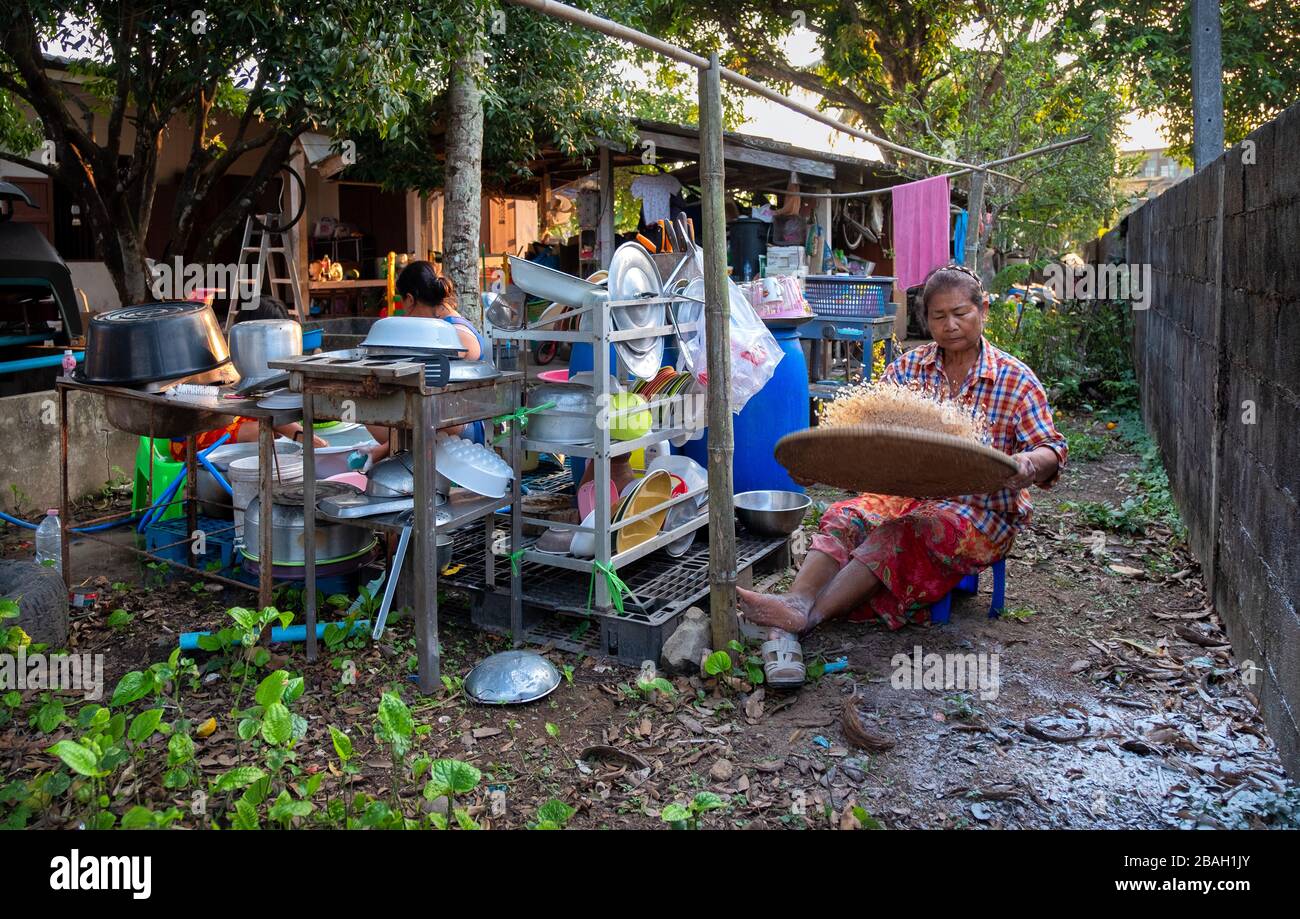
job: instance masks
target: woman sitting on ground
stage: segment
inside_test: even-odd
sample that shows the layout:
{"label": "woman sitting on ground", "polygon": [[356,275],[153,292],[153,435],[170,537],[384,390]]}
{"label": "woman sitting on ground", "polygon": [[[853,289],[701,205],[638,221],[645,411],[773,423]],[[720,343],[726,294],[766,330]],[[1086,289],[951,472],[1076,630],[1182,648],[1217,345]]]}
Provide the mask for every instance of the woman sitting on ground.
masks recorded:
{"label": "woman sitting on ground", "polygon": [[893,630],[911,621],[927,622],[930,608],[962,580],[1008,555],[1018,532],[1029,519],[1031,507],[1028,486],[1052,487],[1068,454],[1065,439],[1056,431],[1043,387],[1031,369],[982,337],[989,310],[978,276],[962,266],[948,266],[932,272],[922,289],[921,308],[934,341],[901,355],[885,370],[882,380],[902,385],[914,384],[987,414],[993,447],[1013,457],[1018,469],[997,493],[924,500],[867,494],[833,504],[823,515],[807,555],[789,592],[781,596],[738,590],[741,618],[773,629],[766,651],[769,680],[778,685],[803,681],[802,653],[792,636],[805,634],[823,621],[844,616],[859,620],[877,617]]}

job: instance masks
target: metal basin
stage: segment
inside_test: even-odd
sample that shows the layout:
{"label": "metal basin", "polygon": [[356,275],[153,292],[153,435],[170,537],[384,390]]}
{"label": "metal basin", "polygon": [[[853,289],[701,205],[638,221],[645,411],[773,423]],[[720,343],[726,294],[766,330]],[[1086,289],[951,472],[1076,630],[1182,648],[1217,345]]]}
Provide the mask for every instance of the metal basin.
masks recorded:
{"label": "metal basin", "polygon": [[91,383],[129,386],[182,378],[214,369],[229,363],[230,357],[226,342],[211,307],[201,303],[185,302],[158,302],[120,308],[99,313],[90,319],[82,378]]}
{"label": "metal basin", "polygon": [[222,427],[230,421],[228,416],[206,411],[196,411],[190,406],[162,406],[119,396],[106,396],[104,400],[105,415],[109,423],[118,430],[149,437],[182,437],[207,431]]}
{"label": "metal basin", "polygon": [[554,665],[536,652],[521,650],[510,650],[491,655],[478,664],[465,679],[463,687],[468,695],[477,702],[491,704],[519,704],[542,698],[550,693],[559,685],[560,676]]}
{"label": "metal basin", "polygon": [[806,495],[796,492],[776,490],[762,490],[741,493],[734,496],[734,507],[740,522],[748,529],[760,535],[776,538],[788,536],[799,528],[807,510],[811,505],[811,499]]}
{"label": "metal basin", "polygon": [[527,436],[531,438],[557,444],[586,444],[592,442],[595,434],[596,400],[593,389],[586,385],[570,383],[550,383],[532,387],[527,398],[527,406],[534,407],[552,401],[556,403],[554,408],[528,416]]}
{"label": "metal basin", "polygon": [[527,293],[540,298],[572,307],[581,307],[585,296],[589,293],[600,289],[599,285],[551,268],[513,256],[508,256],[513,283]]}

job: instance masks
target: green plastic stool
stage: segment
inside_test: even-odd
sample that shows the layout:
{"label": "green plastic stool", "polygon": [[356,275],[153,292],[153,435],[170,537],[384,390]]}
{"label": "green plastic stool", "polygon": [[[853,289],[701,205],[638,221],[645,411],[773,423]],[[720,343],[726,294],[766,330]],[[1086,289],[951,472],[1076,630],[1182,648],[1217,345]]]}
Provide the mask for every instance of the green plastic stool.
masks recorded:
{"label": "green plastic stool", "polygon": [[[152,439],[141,436],[138,444],[133,487],[132,510],[135,514],[147,507],[155,500],[163,495],[185,468],[186,463],[170,460],[170,441],[164,437]],[[155,520],[172,519],[184,515],[182,495],[165,507],[160,515],[155,515]],[[151,449],[153,453],[152,472],[152,488],[150,478],[150,453]]]}

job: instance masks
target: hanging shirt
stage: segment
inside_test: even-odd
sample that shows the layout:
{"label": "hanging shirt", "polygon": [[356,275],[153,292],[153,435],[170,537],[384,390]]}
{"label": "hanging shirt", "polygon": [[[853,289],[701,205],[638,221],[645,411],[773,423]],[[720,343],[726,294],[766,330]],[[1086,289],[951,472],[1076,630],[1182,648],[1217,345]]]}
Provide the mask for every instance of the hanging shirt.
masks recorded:
{"label": "hanging shirt", "polygon": [[654,225],[660,220],[669,220],[671,216],[669,198],[681,189],[681,183],[672,175],[642,175],[633,180],[630,189],[633,196],[641,199],[644,220],[647,225]]}

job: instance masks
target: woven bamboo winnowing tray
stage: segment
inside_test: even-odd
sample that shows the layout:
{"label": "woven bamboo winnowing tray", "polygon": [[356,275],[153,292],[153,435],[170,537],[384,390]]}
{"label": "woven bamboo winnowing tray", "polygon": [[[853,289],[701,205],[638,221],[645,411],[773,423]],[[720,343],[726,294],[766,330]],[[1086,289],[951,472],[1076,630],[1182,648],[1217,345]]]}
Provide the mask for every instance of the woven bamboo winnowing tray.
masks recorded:
{"label": "woven bamboo winnowing tray", "polygon": [[919,498],[935,498],[996,492],[1004,487],[1006,480],[1018,470],[1012,458],[994,449],[952,435],[880,425],[847,425],[812,428],[787,435],[776,444],[775,457],[798,482],[823,484],[860,492]]}

